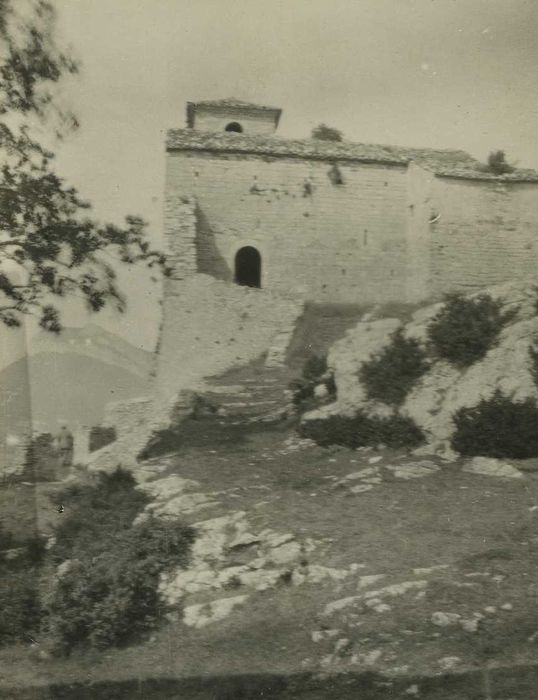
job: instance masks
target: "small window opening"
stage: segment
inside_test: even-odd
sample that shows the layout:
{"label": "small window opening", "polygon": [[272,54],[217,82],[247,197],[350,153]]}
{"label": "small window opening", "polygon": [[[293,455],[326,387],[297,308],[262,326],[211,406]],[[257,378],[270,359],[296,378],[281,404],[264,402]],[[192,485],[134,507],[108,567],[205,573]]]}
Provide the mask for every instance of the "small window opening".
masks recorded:
{"label": "small window opening", "polygon": [[225,126],[225,131],[230,132],[242,133],[243,131],[243,127],[237,122],[231,122]]}

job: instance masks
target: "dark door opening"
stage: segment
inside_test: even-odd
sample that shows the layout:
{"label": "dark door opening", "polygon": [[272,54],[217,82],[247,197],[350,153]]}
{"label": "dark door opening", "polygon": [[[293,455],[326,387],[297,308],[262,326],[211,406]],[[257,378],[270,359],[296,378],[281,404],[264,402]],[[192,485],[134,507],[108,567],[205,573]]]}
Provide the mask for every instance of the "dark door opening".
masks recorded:
{"label": "dark door opening", "polygon": [[235,282],[240,285],[258,288],[261,287],[261,255],[255,247],[247,246],[240,249],[237,253],[235,259]]}
{"label": "dark door opening", "polygon": [[237,122],[231,122],[225,127],[225,131],[230,132],[242,133],[243,129],[241,125]]}

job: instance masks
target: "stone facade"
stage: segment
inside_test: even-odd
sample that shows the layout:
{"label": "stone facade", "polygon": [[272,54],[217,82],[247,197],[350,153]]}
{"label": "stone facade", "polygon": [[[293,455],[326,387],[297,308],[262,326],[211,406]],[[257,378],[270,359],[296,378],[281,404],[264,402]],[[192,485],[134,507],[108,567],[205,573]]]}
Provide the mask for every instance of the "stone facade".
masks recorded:
{"label": "stone facade", "polygon": [[[183,231],[180,227],[166,229],[171,249],[184,248],[181,270],[191,267],[195,247],[197,271],[231,283],[234,278],[235,255],[244,246],[253,246],[261,255],[261,287],[277,293],[322,302],[374,302],[402,298],[405,285],[406,215],[407,176],[405,167],[355,163],[338,166],[346,185],[333,185],[329,176],[332,166],[324,161],[281,158],[267,162],[258,156],[214,153],[189,154],[171,153],[168,158],[167,183],[172,192],[193,194],[198,204],[196,238],[184,237],[185,244],[176,242]],[[167,194],[167,206],[174,195]]]}
{"label": "stone facade", "polygon": [[[462,151],[439,151],[312,140],[296,141],[280,139],[272,134],[278,122],[275,109],[226,100],[189,105],[188,128],[168,132],[165,230],[179,275],[198,272],[231,283],[237,275],[236,254],[246,246],[256,249],[261,257],[261,287],[281,295],[288,295],[322,303],[352,303],[417,302],[438,297],[450,289],[476,287],[501,282],[519,274],[526,276],[538,260],[534,242],[538,220],[538,173],[521,169],[499,177],[487,171],[474,159]],[[186,229],[181,223],[182,208],[195,199],[195,218]],[[243,133],[229,133],[224,130],[232,118],[242,125]],[[266,126],[261,130],[251,124],[254,116]]]}
{"label": "stone facade", "polygon": [[434,181],[432,195],[434,208],[439,217],[437,222],[431,225],[430,233],[431,249],[431,290],[434,298],[447,289],[459,289],[466,291],[502,283],[512,279],[528,279],[536,276],[538,268],[538,184],[533,182],[494,182],[464,181],[456,179],[439,178]]}

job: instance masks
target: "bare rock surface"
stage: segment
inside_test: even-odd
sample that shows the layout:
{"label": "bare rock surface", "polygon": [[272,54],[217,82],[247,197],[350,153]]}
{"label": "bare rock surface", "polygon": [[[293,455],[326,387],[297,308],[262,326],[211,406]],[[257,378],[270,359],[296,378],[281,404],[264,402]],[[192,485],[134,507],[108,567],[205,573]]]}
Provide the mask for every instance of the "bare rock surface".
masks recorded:
{"label": "bare rock surface", "polygon": [[[453,416],[460,408],[476,406],[481,400],[491,398],[496,389],[515,402],[538,397],[538,390],[532,377],[532,362],[528,351],[538,337],[538,317],[536,313],[536,290],[534,282],[512,282],[481,291],[501,302],[503,311],[517,310],[512,320],[501,330],[497,342],[481,360],[466,368],[455,367],[446,361],[434,358],[430,368],[416,383],[400,408],[401,415],[410,417],[424,432],[428,445],[420,448],[418,455],[436,454],[451,462],[457,457],[450,448],[450,440],[454,430]],[[437,303],[415,311],[411,321],[405,324],[398,319],[363,319],[330,349],[327,362],[333,370],[337,387],[337,401],[304,415],[304,420],[322,419],[332,415],[351,416],[359,409],[372,416],[389,415],[393,408],[369,399],[359,377],[363,364],[380,353],[387,346],[394,331],[401,327],[405,336],[415,338],[426,346],[429,324],[442,305]]]}
{"label": "bare rock surface", "polygon": [[493,477],[510,478],[523,478],[523,473],[509,463],[497,459],[484,457],[475,457],[464,465],[463,471],[476,474]]}

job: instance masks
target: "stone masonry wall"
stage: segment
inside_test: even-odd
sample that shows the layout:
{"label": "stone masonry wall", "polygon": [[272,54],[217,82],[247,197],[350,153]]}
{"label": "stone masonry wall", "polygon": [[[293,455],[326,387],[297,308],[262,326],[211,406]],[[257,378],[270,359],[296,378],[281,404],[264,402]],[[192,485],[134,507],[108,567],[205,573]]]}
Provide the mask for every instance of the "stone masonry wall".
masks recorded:
{"label": "stone masonry wall", "polygon": [[106,405],[103,425],[115,428],[117,437],[115,441],[92,453],[87,453],[85,462],[91,470],[102,471],[110,471],[119,466],[132,469],[136,464],[136,458],[138,454],[146,444],[155,427],[164,427],[154,422],[154,397],[142,397],[134,399],[110,403]]}
{"label": "stone masonry wall", "polygon": [[[166,230],[182,270],[193,270],[192,236],[187,236],[186,245],[174,242],[174,238],[180,235],[181,204],[192,194],[198,203],[196,246],[196,266],[199,271],[227,281],[233,281],[235,256],[240,247],[251,245],[258,249],[262,258],[262,288],[316,301],[361,303],[400,300],[406,291],[407,177],[405,166],[341,162],[335,174],[333,163],[323,160],[180,151],[168,153],[167,161]],[[335,180],[339,175],[343,181],[339,185]],[[179,259],[184,245],[184,261]]]}
{"label": "stone masonry wall", "polygon": [[449,290],[458,289],[467,291],[504,282],[513,279],[535,278],[538,268],[538,183],[479,182],[442,178],[437,178],[434,183],[432,205],[439,219],[430,225],[431,247],[431,285],[433,298]]}
{"label": "stone masonry wall", "polygon": [[163,322],[157,368],[156,389],[160,402],[166,404],[179,390],[199,388],[205,377],[221,373],[232,367],[247,364],[278,344],[278,336],[289,329],[300,315],[303,307],[302,301],[283,297],[268,290],[243,287],[217,280],[207,275],[197,274],[183,281],[167,280],[163,300]]}

